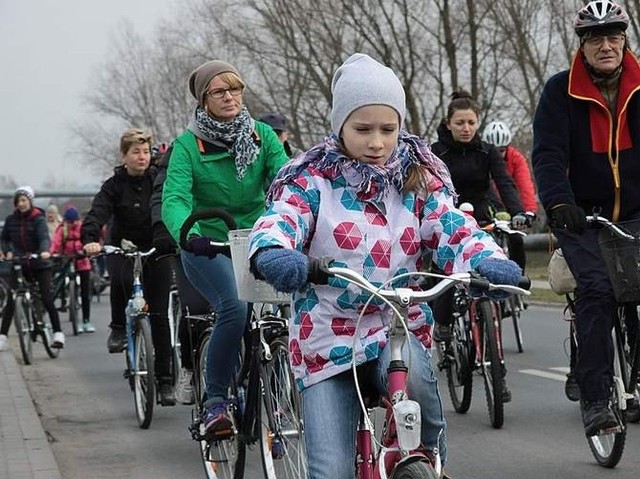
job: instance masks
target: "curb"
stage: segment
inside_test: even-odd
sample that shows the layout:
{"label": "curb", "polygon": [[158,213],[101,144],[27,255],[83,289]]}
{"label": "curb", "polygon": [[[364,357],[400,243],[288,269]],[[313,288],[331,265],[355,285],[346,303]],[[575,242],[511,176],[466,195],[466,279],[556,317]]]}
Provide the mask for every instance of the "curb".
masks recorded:
{"label": "curb", "polygon": [[46,435],[12,349],[0,353],[0,382],[3,386],[0,390],[0,479],[63,479]]}

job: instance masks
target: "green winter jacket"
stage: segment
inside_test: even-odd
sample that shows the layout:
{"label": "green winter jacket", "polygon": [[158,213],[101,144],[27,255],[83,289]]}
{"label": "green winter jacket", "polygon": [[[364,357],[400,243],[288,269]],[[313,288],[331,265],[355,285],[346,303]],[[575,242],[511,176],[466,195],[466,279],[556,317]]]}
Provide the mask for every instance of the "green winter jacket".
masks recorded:
{"label": "green winter jacket", "polygon": [[[227,150],[203,142],[205,152],[201,152],[196,136],[191,132],[187,131],[175,139],[162,195],[162,219],[174,239],[179,242],[180,228],[188,216],[194,212],[212,208],[223,208],[234,217],[238,229],[251,227],[265,209],[265,191],[278,171],[289,159],[271,127],[256,120],[254,136],[260,144],[260,148],[257,159],[248,168],[242,180],[237,179],[234,159],[230,155]],[[210,237],[217,241],[226,241],[228,229],[221,220],[204,220],[197,223],[189,232],[189,236],[198,235]]]}

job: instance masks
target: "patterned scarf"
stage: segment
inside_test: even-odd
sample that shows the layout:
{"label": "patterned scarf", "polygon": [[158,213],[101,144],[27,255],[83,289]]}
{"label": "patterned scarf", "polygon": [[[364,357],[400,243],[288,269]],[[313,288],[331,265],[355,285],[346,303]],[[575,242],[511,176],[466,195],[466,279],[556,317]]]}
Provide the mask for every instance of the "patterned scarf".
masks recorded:
{"label": "patterned scarf", "polygon": [[198,137],[210,143],[223,143],[229,147],[229,153],[235,161],[237,179],[241,180],[244,176],[248,167],[256,160],[260,147],[253,139],[254,122],[245,106],[232,121],[224,122],[213,119],[202,107],[197,106],[187,128]]}
{"label": "patterned scarf", "polygon": [[377,202],[383,199],[391,187],[395,188],[398,192],[402,191],[409,167],[413,165],[422,165],[455,196],[455,192],[448,168],[431,150],[426,142],[418,137],[402,131],[399,136],[397,148],[384,165],[366,164],[345,155],[341,147],[339,138],[334,133],[326,137],[323,142],[317,145],[288,163],[281,169],[269,189],[267,201],[271,202],[276,194],[288,183],[295,179],[303,169],[310,165],[330,178],[341,176],[354,188],[361,199]]}

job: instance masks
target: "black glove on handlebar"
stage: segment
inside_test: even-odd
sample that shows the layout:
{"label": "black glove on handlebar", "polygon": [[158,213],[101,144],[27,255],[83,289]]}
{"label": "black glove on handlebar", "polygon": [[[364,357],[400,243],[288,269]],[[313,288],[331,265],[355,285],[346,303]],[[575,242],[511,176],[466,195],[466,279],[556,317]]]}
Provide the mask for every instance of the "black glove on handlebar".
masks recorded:
{"label": "black glove on handlebar", "polygon": [[187,241],[184,247],[185,250],[192,253],[197,256],[206,256],[210,259],[215,258],[218,252],[218,250],[215,246],[211,245],[211,240],[209,237],[199,236],[195,236]]}
{"label": "black glove on handlebar", "polygon": [[564,204],[553,209],[551,213],[552,213],[553,226],[557,228],[562,228],[574,233],[582,233],[584,230],[587,224],[585,211],[579,206],[568,204]]}
{"label": "black glove on handlebar", "polygon": [[152,236],[153,246],[155,247],[159,254],[165,254],[174,253],[176,249],[176,243],[171,236],[165,225],[161,222],[158,222],[153,225],[153,231]]}

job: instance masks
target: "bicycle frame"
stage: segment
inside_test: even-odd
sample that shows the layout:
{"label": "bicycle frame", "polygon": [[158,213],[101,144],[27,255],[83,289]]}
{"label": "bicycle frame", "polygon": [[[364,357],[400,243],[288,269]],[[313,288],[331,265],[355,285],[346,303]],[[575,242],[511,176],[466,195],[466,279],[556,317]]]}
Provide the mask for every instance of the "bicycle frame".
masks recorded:
{"label": "bicycle frame", "polygon": [[[399,465],[422,461],[429,464],[439,476],[442,468],[438,450],[428,451],[420,446],[420,407],[418,403],[409,399],[406,387],[409,370],[402,359],[402,348],[409,333],[406,324],[409,306],[417,302],[424,302],[434,299],[448,289],[459,283],[470,285],[486,291],[497,289],[523,294],[530,294],[525,290],[511,285],[492,285],[485,280],[473,276],[468,273],[462,273],[449,276],[431,273],[408,273],[397,276],[379,287],[374,286],[361,275],[347,268],[326,267],[327,273],[357,286],[371,294],[370,300],[376,297],[386,302],[394,310],[393,319],[389,327],[391,359],[388,369],[388,389],[383,401],[386,411],[385,416],[386,420],[379,455],[375,457],[372,446],[373,428],[359,387],[355,360],[352,361],[352,369],[362,412],[360,424],[356,433],[356,470],[358,479],[386,479],[393,476]],[[429,290],[418,291],[408,288],[383,289],[392,282],[410,276],[425,276],[443,279]],[[354,334],[354,342],[359,337]]]}

